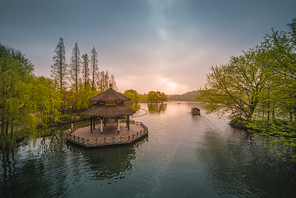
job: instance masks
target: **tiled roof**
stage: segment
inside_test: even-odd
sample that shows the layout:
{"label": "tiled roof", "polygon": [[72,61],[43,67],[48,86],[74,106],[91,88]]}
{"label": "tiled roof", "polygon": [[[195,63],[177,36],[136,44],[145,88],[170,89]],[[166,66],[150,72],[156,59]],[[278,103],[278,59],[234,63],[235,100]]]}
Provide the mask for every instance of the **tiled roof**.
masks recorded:
{"label": "tiled roof", "polygon": [[106,101],[104,102],[113,101],[130,101],[130,98],[127,97],[117,92],[112,88],[109,88],[108,90],[89,99],[89,101],[97,102],[100,101]]}
{"label": "tiled roof", "polygon": [[90,108],[83,112],[84,115],[91,117],[98,117],[113,118],[122,116],[126,116],[134,114],[136,111],[124,105],[107,105],[99,104],[97,103]]}

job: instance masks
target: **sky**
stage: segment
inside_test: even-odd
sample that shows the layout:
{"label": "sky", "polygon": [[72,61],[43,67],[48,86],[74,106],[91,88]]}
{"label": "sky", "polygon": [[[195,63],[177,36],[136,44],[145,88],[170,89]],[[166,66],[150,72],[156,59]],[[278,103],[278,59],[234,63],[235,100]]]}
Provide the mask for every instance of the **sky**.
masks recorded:
{"label": "sky", "polygon": [[1,0],[0,13],[0,43],[18,49],[34,64],[34,72],[36,76],[50,77],[50,67],[53,63],[54,51],[61,36],[64,41],[66,52],[66,63],[70,63],[71,54],[76,41],[81,55],[87,53],[90,57],[93,46],[98,53],[99,71],[107,71],[114,75],[118,89],[121,93],[128,89],[133,89],[142,94],[152,91],[159,91],[169,94],[181,94],[204,87],[206,80],[206,74],[211,72],[210,67],[228,63],[231,56],[237,56],[261,43],[265,35],[271,33],[271,29],[288,31],[286,24],[290,23],[296,16],[296,0],[82,0]]}

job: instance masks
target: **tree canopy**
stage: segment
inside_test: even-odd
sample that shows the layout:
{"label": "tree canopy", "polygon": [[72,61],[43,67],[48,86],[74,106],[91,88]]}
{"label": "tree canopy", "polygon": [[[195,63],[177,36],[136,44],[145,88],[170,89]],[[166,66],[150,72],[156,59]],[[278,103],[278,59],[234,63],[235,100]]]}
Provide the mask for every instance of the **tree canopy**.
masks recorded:
{"label": "tree canopy", "polygon": [[148,94],[147,98],[147,102],[162,102],[167,101],[167,97],[164,92],[156,91],[150,91]]}
{"label": "tree canopy", "polygon": [[214,112],[221,116],[227,116],[232,118],[231,123],[245,127],[252,131],[268,137],[266,147],[275,152],[284,158],[288,157],[296,161],[296,118],[295,120],[296,111],[296,18],[294,18],[291,23],[287,25],[291,30],[288,32],[271,30],[273,31],[264,37],[264,41],[259,45],[240,56],[231,58],[228,64],[211,67],[212,72],[207,75],[207,82],[204,88],[200,90],[200,94],[195,98],[203,104],[204,109],[208,112]]}
{"label": "tree canopy", "polygon": [[[20,60],[14,57],[10,50],[3,50],[6,52],[1,53],[0,64],[0,105],[1,135],[2,137],[0,143],[4,149],[7,145],[7,142],[12,142],[7,140],[7,136],[13,137],[15,131],[22,130],[26,130],[29,136],[38,136],[39,134],[35,133],[36,125],[48,115],[54,116],[59,114],[60,105],[62,101],[59,93],[55,88],[54,82],[50,79],[42,77],[36,77],[33,73],[33,65],[29,64],[30,62],[22,56],[18,56]],[[5,49],[5,46],[1,46],[1,49]],[[24,65],[21,61],[26,60]]]}
{"label": "tree canopy", "polygon": [[130,90],[126,90],[123,94],[124,95],[127,97],[128,97],[132,100],[129,102],[134,103],[138,103],[140,100],[141,99],[137,91],[132,89],[128,89]]}

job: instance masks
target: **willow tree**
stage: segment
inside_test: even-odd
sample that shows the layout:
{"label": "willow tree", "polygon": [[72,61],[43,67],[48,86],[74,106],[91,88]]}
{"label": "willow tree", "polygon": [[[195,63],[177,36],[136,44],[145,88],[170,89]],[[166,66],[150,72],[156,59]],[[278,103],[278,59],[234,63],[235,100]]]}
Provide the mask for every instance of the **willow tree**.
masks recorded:
{"label": "willow tree", "polygon": [[267,82],[269,78],[265,71],[265,68],[257,62],[257,54],[255,50],[244,52],[244,55],[236,57],[232,56],[229,63],[224,65],[211,67],[212,72],[207,75],[207,82],[204,89],[201,89],[199,95],[195,98],[199,101],[202,102],[205,109],[208,113],[216,113],[220,116],[227,116],[232,118],[241,117],[247,119],[251,119],[255,111],[262,98],[261,95],[268,87]]}
{"label": "willow tree", "polygon": [[96,79],[95,79],[98,72],[98,54],[95,49],[95,47],[93,47],[91,51],[91,69],[92,81],[91,86],[92,84],[92,89],[94,92],[95,86],[96,82],[95,84]]}
{"label": "willow tree", "polygon": [[78,90],[79,79],[81,64],[81,60],[79,48],[77,42],[76,42],[72,52],[72,54],[70,66],[70,78],[74,84],[75,88],[75,92],[79,91]]}
{"label": "willow tree", "polygon": [[57,54],[53,57],[54,64],[51,67],[51,76],[54,80],[59,88],[61,93],[66,89],[67,66],[65,56],[65,48],[63,39],[62,36],[59,40],[58,44],[54,52]]}

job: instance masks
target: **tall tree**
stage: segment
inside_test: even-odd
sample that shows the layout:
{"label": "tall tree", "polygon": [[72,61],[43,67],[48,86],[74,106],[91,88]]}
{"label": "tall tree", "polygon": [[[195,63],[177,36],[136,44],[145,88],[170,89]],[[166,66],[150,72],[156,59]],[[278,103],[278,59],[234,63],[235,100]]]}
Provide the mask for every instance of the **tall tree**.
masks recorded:
{"label": "tall tree", "polygon": [[95,49],[95,47],[93,47],[93,49],[91,51],[91,66],[92,82],[92,88],[93,92],[95,88],[96,75],[98,71],[99,67],[98,69],[98,54]]}
{"label": "tall tree", "polygon": [[83,54],[82,57],[82,73],[84,84],[84,89],[86,89],[86,86],[89,82],[89,58],[87,54]]}
{"label": "tall tree", "polygon": [[112,73],[109,79],[109,84],[112,84],[113,89],[116,91],[118,91],[118,89],[116,83],[115,78],[113,74]]}
{"label": "tall tree", "polygon": [[54,80],[59,88],[61,93],[66,89],[67,66],[65,56],[65,48],[63,39],[62,36],[59,40],[58,44],[54,52],[57,54],[53,57],[54,64],[51,67],[51,76]]}
{"label": "tall tree", "polygon": [[78,90],[79,79],[81,63],[81,60],[79,48],[77,42],[76,42],[72,52],[72,54],[70,66],[70,77],[75,86],[75,92],[79,91]]}

